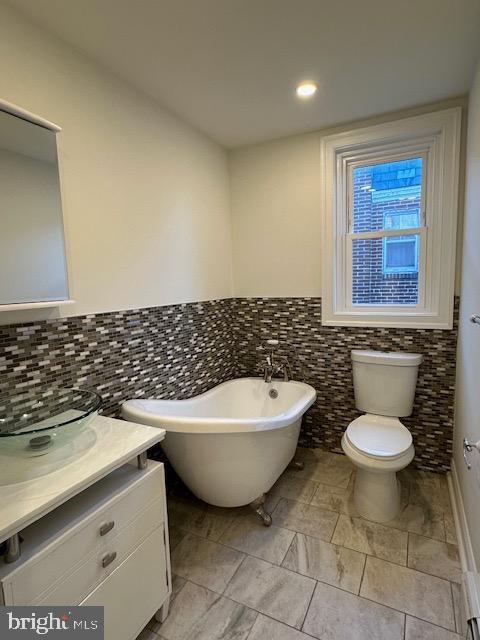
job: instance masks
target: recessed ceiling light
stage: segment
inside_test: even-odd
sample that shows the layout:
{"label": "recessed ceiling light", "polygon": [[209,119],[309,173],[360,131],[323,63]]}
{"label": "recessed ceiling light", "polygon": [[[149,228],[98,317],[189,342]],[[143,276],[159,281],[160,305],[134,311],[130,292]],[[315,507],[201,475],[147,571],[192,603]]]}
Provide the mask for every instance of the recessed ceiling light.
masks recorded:
{"label": "recessed ceiling light", "polygon": [[317,90],[317,85],[312,82],[301,82],[296,88],[296,92],[299,97],[305,98],[313,96]]}

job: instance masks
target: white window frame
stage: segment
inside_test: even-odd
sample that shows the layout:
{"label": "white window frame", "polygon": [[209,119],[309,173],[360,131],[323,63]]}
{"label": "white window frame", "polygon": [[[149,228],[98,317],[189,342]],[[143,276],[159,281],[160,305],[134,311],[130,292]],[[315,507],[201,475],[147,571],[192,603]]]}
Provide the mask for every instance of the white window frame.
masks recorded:
{"label": "white window frame", "polygon": [[[461,107],[458,107],[324,137],[321,142],[323,248],[322,256],[322,324],[329,326],[360,326],[452,329],[453,323],[455,266],[461,121]],[[424,158],[422,188],[421,227],[404,230],[384,230],[352,234],[349,217],[352,167],[420,155]],[[420,246],[418,289],[418,303],[414,305],[360,305],[352,303],[352,239],[383,237],[387,235],[408,235],[418,233]]]}

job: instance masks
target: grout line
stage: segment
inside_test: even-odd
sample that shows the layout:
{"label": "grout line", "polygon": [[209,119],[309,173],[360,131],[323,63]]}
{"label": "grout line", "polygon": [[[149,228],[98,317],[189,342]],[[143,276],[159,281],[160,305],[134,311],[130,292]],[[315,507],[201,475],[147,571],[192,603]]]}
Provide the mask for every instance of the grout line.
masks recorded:
{"label": "grout line", "polygon": [[407,547],[406,552],[407,550],[406,557],[406,567],[409,568],[412,568],[410,567],[409,567],[410,553],[410,536],[411,536],[410,532],[408,532],[407,537]]}
{"label": "grout line", "polygon": [[[307,534],[302,531],[299,531],[283,524],[281,526],[275,525],[277,528],[306,536],[353,551],[364,554],[369,557],[372,557],[385,562],[404,568],[408,568],[414,571],[449,582],[449,579],[414,568],[410,567],[406,564],[402,564],[379,556],[369,552],[361,551],[355,548],[347,546],[344,544],[332,543],[340,518],[343,515],[348,518],[353,519],[353,517],[336,512],[330,511],[330,513],[336,513],[337,517],[336,523],[332,534],[328,540],[312,534],[311,533]],[[182,528],[177,525],[172,525],[184,532],[212,543],[218,544],[224,547],[270,563],[274,566],[282,566],[250,553],[248,553],[218,540],[211,539],[197,532]],[[408,561],[408,545],[409,537],[412,532],[406,531],[399,529],[393,529],[395,530],[407,534],[407,563]],[[426,536],[419,536],[427,539],[446,544],[445,542],[434,538],[430,538]],[[379,524],[364,519],[360,517],[359,519],[368,523]],[[275,513],[275,509],[272,513],[272,517]],[[298,503],[302,505],[306,503]],[[175,548],[179,545],[177,544]]]}
{"label": "grout line", "polygon": [[358,592],[356,595],[360,596],[361,588],[362,587],[365,573],[368,555],[366,553],[365,556],[362,573],[361,579],[359,585]]}
{"label": "grout line", "polygon": [[460,632],[456,631],[457,630],[453,631],[451,629],[447,629],[437,624],[418,617],[409,613],[406,613],[406,617],[407,616],[414,619],[428,624],[440,630],[446,630],[455,635],[458,635],[459,639],[463,640],[463,636],[460,635]]}
{"label": "grout line", "polygon": [[256,614],[255,619],[248,632],[247,635],[244,640],[248,640],[248,637],[249,639],[251,635],[254,627],[258,619],[259,615],[261,615],[260,613],[253,609],[250,609],[255,612],[256,612]]}
{"label": "grout line", "polygon": [[[282,568],[286,568],[282,566],[290,550],[296,541],[298,541],[298,533],[295,533],[295,534],[282,559],[282,560],[278,566]],[[303,575],[298,572],[295,572],[300,574],[298,575]]]}
{"label": "grout line", "polygon": [[299,630],[302,631],[312,603],[314,595],[318,585],[318,581],[315,581],[315,584],[306,609],[305,614],[300,625]]}
{"label": "grout line", "polygon": [[453,592],[453,586],[451,582],[450,584],[450,588],[452,603],[454,622],[456,632],[459,627],[459,624],[457,624],[457,614],[455,606],[455,600]]}
{"label": "grout line", "polygon": [[307,638],[312,638],[312,640],[319,640],[318,637],[312,635],[302,630],[301,628],[295,627],[285,622],[279,620],[270,615],[263,612],[258,611],[254,609],[250,608],[250,609],[258,614],[254,624],[250,630],[246,640],[249,638],[253,628],[258,618],[258,616],[262,616],[276,623],[287,627],[303,635]]}
{"label": "grout line", "polygon": [[393,607],[382,602],[376,601],[378,600],[373,600],[362,595],[356,596],[369,602],[371,602],[402,614],[405,616],[415,617],[419,620],[426,623],[431,624],[443,630],[449,631],[451,633],[455,633],[457,632],[447,627],[442,627],[442,626],[431,622],[423,618],[419,618],[418,616],[411,616],[411,614],[403,610],[396,609]]}
{"label": "grout line", "polygon": [[[243,554],[245,556],[228,582],[222,595],[243,563],[248,557],[268,564],[275,568],[279,568],[304,578],[306,578],[333,588],[351,595],[358,595],[351,591],[340,586],[335,585],[315,577],[299,572],[299,571],[282,566],[286,556],[293,543],[293,539],[283,559],[282,564],[278,565],[270,561],[265,559],[229,546],[225,544],[208,540],[208,542],[212,542],[230,550],[233,550]],[[353,549],[350,549],[341,545],[334,545],[326,540],[305,534],[301,532],[294,532],[295,534],[294,538],[300,535],[311,538],[320,542],[348,550],[354,551],[356,553],[365,556],[363,571],[365,571],[367,557],[375,557]],[[190,578],[182,578],[204,588],[214,591],[215,590],[195,582]],[[205,539],[201,536],[187,532],[191,535],[197,538]],[[380,557],[376,559],[382,560]],[[400,567],[404,565],[396,565]],[[385,559],[384,562],[388,562]],[[363,578],[363,572],[362,574],[362,580]]]}
{"label": "grout line", "polygon": [[233,579],[237,574],[243,564],[248,556],[247,554],[244,554],[244,556],[234,572],[230,578],[227,582],[223,590],[221,595],[225,594],[225,592],[233,580]]}
{"label": "grout line", "polygon": [[[332,543],[333,538],[334,539],[336,531],[339,525],[340,519],[342,514],[339,513],[329,541],[330,542]],[[344,546],[342,545],[337,545],[340,546]]]}

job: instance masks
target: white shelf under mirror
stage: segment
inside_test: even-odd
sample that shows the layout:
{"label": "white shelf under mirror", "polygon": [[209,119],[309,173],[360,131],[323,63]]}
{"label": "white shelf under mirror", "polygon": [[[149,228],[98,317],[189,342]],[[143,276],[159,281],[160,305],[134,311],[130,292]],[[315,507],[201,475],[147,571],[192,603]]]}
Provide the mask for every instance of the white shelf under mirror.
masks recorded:
{"label": "white shelf under mirror", "polygon": [[76,301],[72,299],[67,300],[58,300],[50,301],[30,302],[21,303],[5,304],[0,304],[0,311],[14,311],[23,310],[44,308],[51,307],[57,307],[72,304]]}

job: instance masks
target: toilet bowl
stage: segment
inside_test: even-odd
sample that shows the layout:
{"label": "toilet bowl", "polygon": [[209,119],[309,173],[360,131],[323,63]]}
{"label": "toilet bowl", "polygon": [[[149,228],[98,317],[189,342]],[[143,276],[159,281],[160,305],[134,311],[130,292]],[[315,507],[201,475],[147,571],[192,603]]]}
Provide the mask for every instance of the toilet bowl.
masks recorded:
{"label": "toilet bowl", "polygon": [[398,418],[412,414],[418,367],[423,359],[421,355],[415,354],[353,350],[352,359],[356,407],[366,413],[351,422],[342,436],[342,448],[356,468],[354,492],[354,503],[360,515],[375,522],[386,522],[393,519],[399,514],[401,506],[401,489],[396,473],[409,465],[414,456],[414,448],[411,434]]}
{"label": "toilet bowl", "polygon": [[395,518],[401,508],[401,489],[395,473],[409,465],[415,455],[410,432],[397,418],[366,414],[350,423],[342,438],[342,448],[356,468],[354,491],[354,501],[359,514],[368,519],[379,522],[385,522]]}

